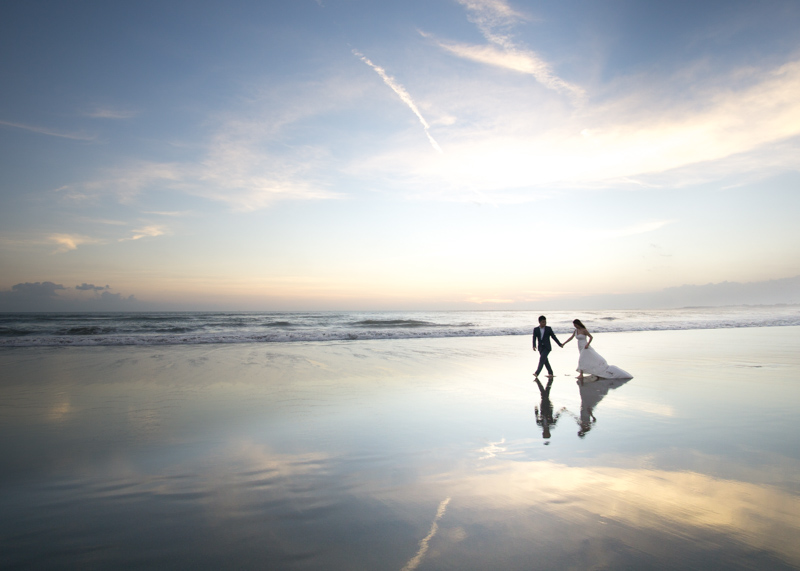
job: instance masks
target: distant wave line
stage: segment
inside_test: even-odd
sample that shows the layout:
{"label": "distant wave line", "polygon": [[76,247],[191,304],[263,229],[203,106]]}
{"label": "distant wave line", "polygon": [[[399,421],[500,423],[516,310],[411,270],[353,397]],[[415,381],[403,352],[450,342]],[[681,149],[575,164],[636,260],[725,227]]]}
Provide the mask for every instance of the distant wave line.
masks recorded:
{"label": "distant wave line", "polygon": [[[72,334],[66,334],[63,328],[52,332],[20,329],[16,327],[0,327],[0,347],[67,346],[115,346],[138,345],[156,346],[160,345],[317,342],[442,338],[487,337],[531,335],[531,327],[483,327],[438,325],[347,328],[341,326],[296,328],[276,327],[267,332],[254,326],[250,331],[209,331],[205,325],[181,333],[181,325],[175,324],[172,328],[148,329],[116,333],[92,334],[92,326],[72,328]],[[591,328],[593,332],[604,333],[766,327],[800,326],[800,315],[734,321],[729,318],[715,321],[647,322],[626,323],[622,320]],[[555,334],[566,334],[566,330],[557,329]],[[172,333],[162,333],[166,329]]]}

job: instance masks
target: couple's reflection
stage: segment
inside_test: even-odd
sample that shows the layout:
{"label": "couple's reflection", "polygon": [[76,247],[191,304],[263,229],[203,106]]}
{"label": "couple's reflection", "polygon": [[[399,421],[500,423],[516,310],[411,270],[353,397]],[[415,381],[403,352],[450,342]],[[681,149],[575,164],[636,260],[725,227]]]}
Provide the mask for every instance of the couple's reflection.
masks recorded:
{"label": "couple's reflection", "polygon": [[[549,377],[546,388],[542,385],[538,378],[534,379],[539,389],[541,397],[540,407],[535,407],[536,424],[542,428],[542,437],[548,440],[551,436],[551,427],[555,427],[557,421],[564,409],[563,408],[554,414],[554,408],[549,396],[553,381],[553,377]],[[549,445],[549,442],[544,443]]]}
{"label": "couple's reflection", "polygon": [[596,420],[593,410],[608,393],[609,391],[618,387],[626,383],[632,379],[599,379],[595,377],[594,379],[579,379],[577,382],[579,388],[581,400],[580,416],[576,419],[579,426],[578,437],[583,438],[591,430]]}
{"label": "couple's reflection", "polygon": [[553,382],[553,377],[548,380],[546,387],[542,385],[538,378],[534,380],[539,388],[541,399],[540,405],[535,408],[536,424],[542,428],[542,437],[546,440],[551,439],[551,431],[555,426],[562,413],[566,413],[575,419],[579,428],[577,435],[582,439],[590,431],[596,422],[596,418],[594,414],[594,409],[607,394],[610,390],[620,387],[631,379],[599,379],[595,377],[577,381],[581,400],[580,413],[578,417],[564,406],[554,414],[554,407],[550,398],[550,392]]}

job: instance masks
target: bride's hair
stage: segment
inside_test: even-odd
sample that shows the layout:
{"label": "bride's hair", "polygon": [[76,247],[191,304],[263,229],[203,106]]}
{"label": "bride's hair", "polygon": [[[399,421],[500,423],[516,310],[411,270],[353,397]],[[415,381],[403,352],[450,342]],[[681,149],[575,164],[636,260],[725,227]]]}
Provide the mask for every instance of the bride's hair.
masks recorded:
{"label": "bride's hair", "polygon": [[573,322],[573,324],[577,327],[585,330],[587,329],[583,323],[578,319],[574,319]]}

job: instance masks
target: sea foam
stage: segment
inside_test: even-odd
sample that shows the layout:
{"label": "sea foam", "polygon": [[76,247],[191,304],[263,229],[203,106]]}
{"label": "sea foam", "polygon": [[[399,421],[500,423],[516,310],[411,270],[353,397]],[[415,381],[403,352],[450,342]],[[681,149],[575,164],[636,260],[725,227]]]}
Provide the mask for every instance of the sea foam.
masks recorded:
{"label": "sea foam", "polygon": [[[0,314],[0,347],[49,346],[101,346],[308,342],[528,335],[536,325],[539,311],[458,311],[420,312],[188,312],[162,313]],[[592,332],[610,332],[790,326],[800,324],[800,306],[746,306],[719,308],[689,308],[669,310],[560,311],[547,312],[548,322],[558,335],[570,335],[572,318],[580,318]]]}

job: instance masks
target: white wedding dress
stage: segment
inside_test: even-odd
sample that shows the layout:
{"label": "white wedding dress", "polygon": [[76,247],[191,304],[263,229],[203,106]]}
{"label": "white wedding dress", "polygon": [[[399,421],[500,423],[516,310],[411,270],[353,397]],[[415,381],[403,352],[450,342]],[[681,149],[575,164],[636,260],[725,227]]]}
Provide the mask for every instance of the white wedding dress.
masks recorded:
{"label": "white wedding dress", "polygon": [[604,379],[629,379],[634,378],[629,373],[615,366],[608,365],[607,361],[591,347],[586,348],[587,340],[585,335],[577,333],[576,338],[578,343],[579,353],[579,361],[577,371],[581,372],[585,375],[592,375]]}

